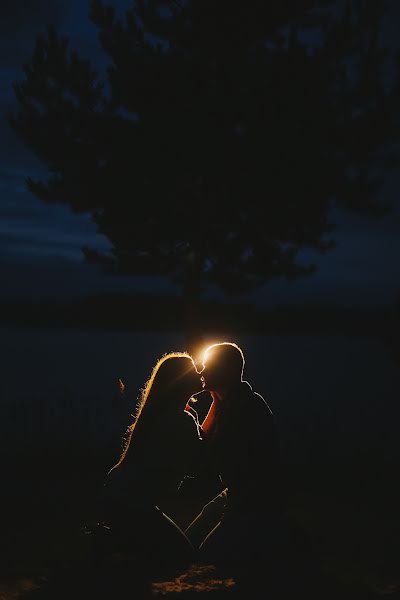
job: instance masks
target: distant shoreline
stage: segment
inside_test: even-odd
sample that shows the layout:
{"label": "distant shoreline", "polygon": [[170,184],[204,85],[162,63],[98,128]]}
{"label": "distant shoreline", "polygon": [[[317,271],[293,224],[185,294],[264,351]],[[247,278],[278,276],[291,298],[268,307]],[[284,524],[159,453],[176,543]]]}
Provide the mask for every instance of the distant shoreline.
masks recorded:
{"label": "distant shoreline", "polygon": [[[279,335],[372,335],[396,337],[400,330],[400,307],[374,308],[340,308],[332,306],[314,305],[289,306],[284,305],[268,308],[252,304],[203,301],[196,329]],[[63,302],[30,303],[26,302],[0,302],[0,327],[34,328],[93,329],[155,330],[163,331],[184,329],[184,313],[182,299],[173,296],[101,294]]]}

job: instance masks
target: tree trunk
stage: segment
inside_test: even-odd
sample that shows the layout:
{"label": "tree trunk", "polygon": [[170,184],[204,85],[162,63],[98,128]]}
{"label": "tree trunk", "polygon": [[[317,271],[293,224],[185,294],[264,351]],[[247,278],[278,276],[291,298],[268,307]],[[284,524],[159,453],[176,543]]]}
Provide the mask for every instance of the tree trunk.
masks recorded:
{"label": "tree trunk", "polygon": [[201,348],[203,340],[203,325],[201,311],[202,304],[201,301],[201,284],[203,263],[202,257],[194,252],[188,254],[183,289],[183,328],[186,339],[186,350],[195,358],[197,357]]}

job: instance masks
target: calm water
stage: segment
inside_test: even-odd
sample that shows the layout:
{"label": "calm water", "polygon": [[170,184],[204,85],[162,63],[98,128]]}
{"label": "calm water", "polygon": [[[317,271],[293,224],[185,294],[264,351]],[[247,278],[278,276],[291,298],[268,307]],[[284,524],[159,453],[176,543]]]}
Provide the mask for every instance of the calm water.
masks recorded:
{"label": "calm water", "polygon": [[[138,394],[158,358],[167,351],[186,350],[184,337],[175,332],[147,332],[1,329],[0,403],[0,428],[2,442],[7,445],[58,444],[72,445],[84,442],[94,446],[119,440],[127,425]],[[400,457],[398,440],[400,370],[380,339],[371,337],[319,336],[237,336],[233,339],[243,348],[246,358],[245,378],[266,398],[275,414],[283,448],[289,457],[298,460],[311,455],[321,458],[376,452],[385,458]],[[117,382],[120,377],[126,385],[125,398],[119,395]]]}

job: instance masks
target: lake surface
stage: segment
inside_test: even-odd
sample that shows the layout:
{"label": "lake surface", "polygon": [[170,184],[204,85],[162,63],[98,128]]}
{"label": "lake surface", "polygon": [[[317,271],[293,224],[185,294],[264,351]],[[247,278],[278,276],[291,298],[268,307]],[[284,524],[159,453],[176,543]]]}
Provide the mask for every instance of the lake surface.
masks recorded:
{"label": "lake surface", "polygon": [[[62,444],[67,448],[84,443],[95,448],[108,443],[119,444],[134,408],[139,391],[149,376],[156,360],[168,351],[187,350],[184,337],[176,332],[151,332],[79,330],[0,329],[1,347],[0,382],[0,429],[2,446],[23,448],[42,446],[57,447]],[[349,455],[379,457],[389,461],[400,458],[400,450],[398,440],[400,369],[380,338],[371,337],[341,336],[267,336],[239,335],[231,339],[225,335],[218,341],[234,341],[242,347],[246,358],[245,377],[268,401],[275,415],[284,453],[291,460],[328,460]],[[125,396],[121,396],[118,387],[119,377],[126,384]]]}

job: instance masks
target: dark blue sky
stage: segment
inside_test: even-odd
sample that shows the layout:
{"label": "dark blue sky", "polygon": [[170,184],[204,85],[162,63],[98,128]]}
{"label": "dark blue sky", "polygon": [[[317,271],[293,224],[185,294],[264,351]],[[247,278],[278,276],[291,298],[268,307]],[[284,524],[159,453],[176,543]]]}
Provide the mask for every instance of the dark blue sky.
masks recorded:
{"label": "dark blue sky", "polygon": [[[66,207],[45,205],[25,190],[24,177],[28,175],[39,176],[44,168],[16,137],[5,121],[0,119],[0,276],[2,282],[0,300],[14,300],[68,297],[105,290],[114,291],[163,292],[176,291],[166,280],[149,278],[109,278],[97,268],[83,264],[80,246],[86,244],[95,247],[107,247],[107,240],[97,234],[89,218],[71,214]],[[288,303],[319,303],[339,305],[368,306],[392,304],[400,294],[399,262],[400,256],[400,173],[388,174],[381,194],[394,205],[394,213],[378,221],[341,213],[335,214],[333,220],[338,224],[335,236],[337,247],[324,256],[309,255],[310,259],[319,265],[319,271],[309,278],[296,282],[275,281],[251,296],[243,296],[243,301],[252,298],[265,304]],[[105,63],[97,42],[96,31],[87,18],[88,3],[84,0],[16,0],[0,8],[0,113],[16,108],[11,82],[23,78],[22,65],[29,60],[36,35],[43,32],[47,22],[51,22],[70,38],[70,46],[102,67]],[[394,0],[386,19],[385,37],[395,46],[399,48],[400,3]],[[129,0],[113,1],[121,9],[130,5]]]}

